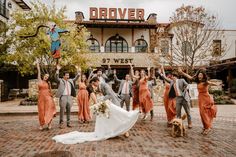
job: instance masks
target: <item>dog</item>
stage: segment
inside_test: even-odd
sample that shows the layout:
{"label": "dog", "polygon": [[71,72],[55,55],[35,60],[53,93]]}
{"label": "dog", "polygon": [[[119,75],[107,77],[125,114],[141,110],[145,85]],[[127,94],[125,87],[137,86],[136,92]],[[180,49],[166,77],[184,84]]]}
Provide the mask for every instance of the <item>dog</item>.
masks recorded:
{"label": "dog", "polygon": [[185,113],[181,118],[174,118],[171,123],[172,125],[172,131],[171,133],[172,137],[182,137],[186,135],[186,131],[185,127],[183,123],[183,120],[186,119],[186,118],[187,117]]}

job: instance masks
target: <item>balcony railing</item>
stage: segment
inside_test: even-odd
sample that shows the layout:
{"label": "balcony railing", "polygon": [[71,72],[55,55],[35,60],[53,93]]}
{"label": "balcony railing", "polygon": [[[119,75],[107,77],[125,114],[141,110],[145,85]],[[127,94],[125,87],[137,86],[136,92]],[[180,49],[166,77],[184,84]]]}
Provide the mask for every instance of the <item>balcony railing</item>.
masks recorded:
{"label": "balcony railing", "polygon": [[0,3],[0,15],[6,18],[7,19],[9,19],[9,11],[4,5]]}

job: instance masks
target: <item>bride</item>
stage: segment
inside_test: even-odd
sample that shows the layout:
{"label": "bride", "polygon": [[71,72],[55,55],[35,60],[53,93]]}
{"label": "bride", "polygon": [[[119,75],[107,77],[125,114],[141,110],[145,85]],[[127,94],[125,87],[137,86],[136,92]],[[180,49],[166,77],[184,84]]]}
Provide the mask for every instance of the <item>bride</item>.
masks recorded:
{"label": "bride", "polygon": [[82,143],[88,141],[97,141],[104,140],[118,136],[127,133],[133,126],[136,122],[138,118],[139,114],[140,113],[136,110],[128,112],[117,105],[120,105],[115,102],[117,102],[114,97],[112,98],[108,96],[110,91],[112,93],[111,89],[105,91],[109,91],[105,93],[103,91],[103,96],[99,97],[96,97],[95,93],[95,89],[100,86],[99,79],[95,77],[90,81],[90,85],[88,87],[90,98],[92,104],[91,109],[96,115],[95,129],[94,132],[82,132],[74,131],[69,133],[53,136],[55,137],[51,138],[57,142],[60,142],[64,144],[71,144]]}

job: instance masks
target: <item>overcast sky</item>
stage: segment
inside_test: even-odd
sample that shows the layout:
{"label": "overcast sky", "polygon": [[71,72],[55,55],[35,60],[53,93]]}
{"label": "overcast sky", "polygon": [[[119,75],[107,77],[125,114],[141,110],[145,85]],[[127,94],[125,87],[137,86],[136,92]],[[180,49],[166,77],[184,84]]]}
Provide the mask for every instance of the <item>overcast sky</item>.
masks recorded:
{"label": "overcast sky", "polygon": [[[180,7],[183,4],[187,5],[202,6],[206,8],[210,12],[216,14],[219,18],[223,29],[231,29],[236,30],[236,0],[55,0],[57,7],[67,6],[67,10],[66,14],[68,17],[68,19],[75,20],[75,11],[82,11],[85,17],[85,21],[89,19],[89,7],[103,7],[112,8],[110,7],[117,8],[143,8],[145,11],[145,20],[150,13],[156,13],[158,22],[163,23],[169,22],[169,17],[172,15],[176,8]],[[50,6],[53,0],[40,0]],[[24,0],[28,2],[32,0]]]}

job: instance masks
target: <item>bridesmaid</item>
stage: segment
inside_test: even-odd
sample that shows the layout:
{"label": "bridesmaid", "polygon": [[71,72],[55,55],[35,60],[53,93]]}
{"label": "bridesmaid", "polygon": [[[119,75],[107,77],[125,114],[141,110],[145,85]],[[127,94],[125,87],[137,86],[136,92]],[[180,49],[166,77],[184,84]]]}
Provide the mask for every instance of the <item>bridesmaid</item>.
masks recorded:
{"label": "bridesmaid", "polygon": [[[153,108],[153,102],[151,98],[151,94],[148,88],[148,81],[150,74],[150,68],[148,68],[148,77],[146,74],[144,70],[141,70],[140,74],[139,87],[139,104],[142,111],[144,113],[143,120],[147,119],[147,113],[151,111]],[[131,75],[133,78],[137,78],[138,79],[138,77],[136,77],[133,73],[133,67],[131,66],[130,65],[131,69]]]}
{"label": "bridesmaid", "polygon": [[199,93],[198,97],[199,113],[200,111],[201,120],[203,125],[203,129],[202,134],[205,135],[206,135],[211,131],[212,127],[213,118],[215,118],[216,117],[217,109],[215,105],[214,106],[214,101],[213,99],[208,92],[208,89],[209,85],[214,85],[216,86],[218,84],[208,81],[206,73],[204,70],[199,70],[193,77],[183,72],[181,68],[178,69],[180,73],[191,80],[193,80],[197,82],[198,93]]}
{"label": "bridesmaid", "polygon": [[89,122],[91,119],[89,105],[89,94],[87,90],[87,80],[86,75],[82,75],[80,79],[79,80],[79,89],[77,98],[78,100],[78,105],[79,109],[78,116],[79,121],[84,122],[82,123]]}
{"label": "bridesmaid", "polygon": [[52,96],[50,82],[48,81],[49,77],[49,74],[45,74],[43,77],[43,79],[41,79],[41,73],[40,69],[39,62],[37,62],[38,78],[38,90],[39,88],[38,97],[38,111],[39,121],[40,125],[39,130],[43,130],[44,125],[47,125],[48,129],[51,129],[51,125],[53,117],[55,117],[56,113],[56,109],[54,101]]}
{"label": "bridesmaid", "polygon": [[132,98],[133,102],[132,107],[133,105],[132,109],[134,110],[138,108],[139,108],[139,82],[140,74],[138,70],[136,70],[134,75],[136,76],[134,77],[132,77],[133,82],[132,87],[132,91],[133,95]]}
{"label": "bridesmaid", "polygon": [[[171,122],[176,116],[176,103],[175,98],[171,98],[169,97],[170,85],[169,83],[165,81],[165,87],[163,99],[164,105],[166,111],[167,119],[167,126],[169,127],[171,126]],[[171,79],[172,77],[173,76],[169,73],[167,76],[167,78]],[[162,71],[164,76],[166,75],[164,69],[162,65],[161,69],[162,67]]]}

